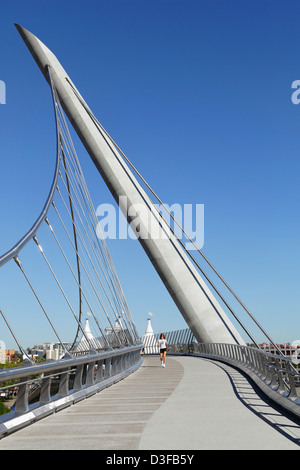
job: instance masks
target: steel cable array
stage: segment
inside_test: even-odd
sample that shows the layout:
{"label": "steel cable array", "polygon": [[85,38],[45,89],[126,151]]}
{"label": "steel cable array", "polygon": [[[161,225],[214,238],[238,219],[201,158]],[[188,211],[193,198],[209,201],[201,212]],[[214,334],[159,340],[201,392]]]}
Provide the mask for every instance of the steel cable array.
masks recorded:
{"label": "steel cable array", "polygon": [[[56,165],[52,185],[47,200],[41,213],[31,228],[12,249],[0,257],[0,267],[14,259],[53,332],[61,348],[61,356],[68,357],[75,354],[120,348],[137,344],[139,339],[136,329],[104,238],[100,233],[94,208],[73,143],[63,111],[51,77],[51,71],[48,66],[49,82],[51,87],[55,116],[57,140],[57,148]],[[75,322],[76,331],[72,341],[68,338],[63,341],[62,336],[55,324],[53,312],[49,313],[41,294],[29,274],[21,258],[30,241],[34,241],[64,301],[63,313],[70,311]],[[57,249],[54,259],[50,262],[50,253],[53,248],[49,241],[44,245],[40,239],[40,233],[45,225]],[[11,323],[1,307],[0,313],[21,352],[26,355],[23,347]],[[69,288],[67,278],[58,268],[57,253],[61,254],[64,261],[64,269],[67,269],[73,281],[72,292]],[[96,332],[91,335],[86,331],[83,324],[84,316],[88,317]],[[74,308],[74,284],[78,305]],[[32,361],[27,357],[27,363]],[[49,296],[53,295],[49,290]],[[82,337],[79,342],[80,333]],[[47,246],[51,245],[51,250]]]}
{"label": "steel cable array", "polygon": [[[220,273],[213,265],[200,248],[199,248],[172,213],[159,197],[158,195],[128,158],[94,115],[89,107],[73,84],[67,78],[67,80],[81,104],[84,108],[119,162],[122,166],[120,156],[122,156],[126,162],[145,187],[168,215],[179,229],[181,234],[192,244],[196,252],[199,253],[206,264],[213,272],[225,287],[227,292],[229,292],[242,308],[242,309],[256,326],[259,330],[271,343],[280,355],[283,355],[281,350],[267,332],[257,320],[244,303],[226,281]],[[208,282],[212,288],[241,327],[255,346],[259,347],[257,342],[246,326],[241,320],[224,296],[204,270],[196,259],[187,248],[170,224],[154,203],[151,209],[156,213],[158,218],[161,218],[201,274]]]}

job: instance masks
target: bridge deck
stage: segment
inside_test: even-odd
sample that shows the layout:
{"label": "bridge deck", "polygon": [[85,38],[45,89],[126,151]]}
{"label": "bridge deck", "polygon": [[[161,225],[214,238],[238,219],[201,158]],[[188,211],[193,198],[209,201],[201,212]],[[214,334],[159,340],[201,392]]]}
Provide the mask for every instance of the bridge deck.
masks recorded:
{"label": "bridge deck", "polygon": [[167,357],[167,368],[162,368],[157,356],[148,356],[139,370],[126,379],[110,387],[90,398],[46,418],[1,440],[0,450],[33,449],[50,449],[161,450],[242,449],[299,449],[300,441],[300,427],[298,423],[273,407],[259,394],[242,374],[227,365],[204,359],[189,357]]}

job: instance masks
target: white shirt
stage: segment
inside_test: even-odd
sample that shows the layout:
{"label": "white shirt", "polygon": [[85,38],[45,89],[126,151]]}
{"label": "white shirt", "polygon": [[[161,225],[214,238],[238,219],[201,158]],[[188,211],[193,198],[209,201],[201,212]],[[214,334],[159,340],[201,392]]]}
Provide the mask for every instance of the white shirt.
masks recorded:
{"label": "white shirt", "polygon": [[158,345],[159,343],[159,347],[162,349],[165,349],[167,346],[166,347],[167,343],[166,339],[160,339]]}

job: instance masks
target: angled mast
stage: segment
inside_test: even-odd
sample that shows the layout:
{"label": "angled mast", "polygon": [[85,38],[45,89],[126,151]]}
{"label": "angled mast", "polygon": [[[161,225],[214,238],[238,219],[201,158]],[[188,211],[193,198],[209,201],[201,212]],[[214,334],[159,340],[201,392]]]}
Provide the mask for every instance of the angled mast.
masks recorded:
{"label": "angled mast", "polygon": [[[47,66],[51,68],[51,75],[61,104],[66,114],[113,196],[126,218],[129,224],[134,223],[137,214],[130,210],[133,207],[144,207],[139,214],[140,235],[138,239],[185,320],[199,342],[211,342],[245,344],[243,339],[225,313],[174,236],[169,233],[169,229],[165,222],[161,219],[153,208],[153,203],[138,182],[112,140],[105,131],[98,126],[95,118],[72,81],[56,57],[38,38],[21,26],[15,25],[40,69],[48,82]],[[168,237],[152,237],[153,233],[157,234],[164,230]],[[126,205],[121,203],[127,201]]]}

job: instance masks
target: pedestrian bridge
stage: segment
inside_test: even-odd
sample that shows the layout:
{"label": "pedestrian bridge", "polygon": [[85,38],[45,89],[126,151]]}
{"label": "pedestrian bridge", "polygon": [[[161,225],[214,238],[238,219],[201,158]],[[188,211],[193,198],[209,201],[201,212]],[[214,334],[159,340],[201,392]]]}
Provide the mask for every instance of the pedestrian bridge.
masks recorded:
{"label": "pedestrian bridge", "polygon": [[126,378],[87,399],[45,418],[34,424],[4,438],[0,442],[0,450],[32,449],[59,450],[182,450],[240,450],[298,450],[300,443],[300,422],[266,398],[249,378],[232,366],[205,358],[181,356],[168,356],[166,368],[162,368],[157,355],[144,356],[143,365],[135,372]]}
{"label": "pedestrian bridge", "polygon": [[[0,369],[0,390],[5,394],[13,384],[17,391],[14,410],[0,418],[0,449],[103,449],[107,450],[182,449],[298,449],[300,409],[298,357],[286,357],[166,207],[99,122],[51,51],[27,30],[18,26],[19,31],[50,85],[54,108],[57,147],[55,169],[48,196],[38,217],[21,239],[0,257],[2,295],[0,313],[2,331],[17,345],[21,358],[14,368]],[[147,344],[150,354],[141,358],[141,341],[107,247],[65,117],[69,119],[119,206],[124,195],[128,198],[128,207],[120,207],[188,325],[188,335],[177,332],[167,335],[170,351],[166,368],[162,368],[152,343]],[[34,326],[39,337],[51,338],[51,348],[44,354],[46,361],[37,363],[24,348],[24,333]],[[263,353],[248,326],[248,320],[274,347],[274,354]],[[97,334],[91,334],[83,325],[85,314],[89,317]],[[188,251],[182,240],[192,243],[199,260]],[[246,318],[245,323],[227,298],[227,294]],[[142,207],[138,218],[129,209]],[[253,346],[248,347],[238,328]],[[182,233],[182,237],[174,230],[176,226]]]}

